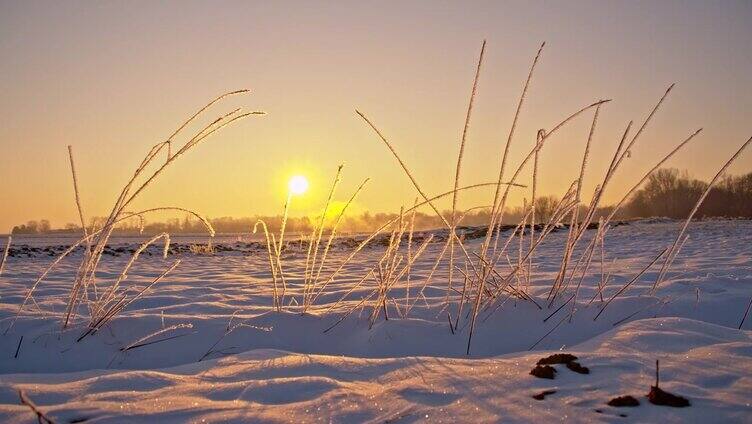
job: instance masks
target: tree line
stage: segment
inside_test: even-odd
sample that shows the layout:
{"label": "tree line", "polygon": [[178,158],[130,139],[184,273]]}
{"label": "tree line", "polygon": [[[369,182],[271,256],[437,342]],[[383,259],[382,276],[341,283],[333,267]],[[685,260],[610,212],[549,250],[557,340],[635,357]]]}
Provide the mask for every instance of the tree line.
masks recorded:
{"label": "tree line", "polygon": [[[680,219],[686,217],[708,186],[707,182],[692,178],[687,172],[672,168],[658,170],[650,176],[642,189],[636,191],[616,215],[618,219],[661,217]],[[721,217],[732,218],[752,218],[752,172],[739,176],[725,176],[713,187],[698,211],[697,218]],[[204,225],[198,220],[187,217],[183,219],[174,218],[159,222],[147,222],[135,217],[118,226],[116,232],[129,234],[143,232],[151,234],[160,232],[179,233],[205,233]],[[278,231],[282,221],[282,216],[253,216],[249,217],[222,217],[209,220],[217,233],[249,233],[258,220],[263,220],[271,231]],[[356,216],[343,216],[338,230],[345,233],[372,231],[400,216],[395,213],[377,213],[365,212]],[[16,234],[80,233],[80,226],[70,223],[59,229],[52,229],[48,220],[39,220],[16,226],[11,231]],[[547,222],[560,200],[555,196],[544,196],[536,199],[536,223]],[[285,228],[291,233],[309,233],[318,218],[303,217],[289,217]],[[414,225],[416,230],[439,228],[444,225],[437,215],[417,211],[414,218]],[[490,212],[487,208],[465,214],[460,225],[469,226],[488,225]],[[514,207],[505,211],[504,223],[517,224],[527,212],[527,207]],[[611,212],[613,205],[598,208],[595,220]],[[91,220],[90,228],[101,228],[106,218],[98,217]],[[408,212],[403,219],[413,219],[412,214]],[[333,217],[327,217],[328,222],[333,221]]]}

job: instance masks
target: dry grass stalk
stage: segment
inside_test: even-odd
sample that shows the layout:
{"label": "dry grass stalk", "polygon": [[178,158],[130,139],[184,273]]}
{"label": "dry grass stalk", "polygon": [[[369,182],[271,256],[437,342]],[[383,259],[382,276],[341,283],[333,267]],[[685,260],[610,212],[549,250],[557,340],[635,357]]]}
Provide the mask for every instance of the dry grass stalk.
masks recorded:
{"label": "dry grass stalk", "polygon": [[[530,217],[531,221],[530,234],[530,245],[529,249],[532,250],[535,238],[537,189],[537,184],[539,163],[540,147],[542,147],[542,141],[545,134],[545,130],[538,130],[536,137],[536,146],[537,148],[534,154],[534,158],[532,176],[531,203],[531,213]],[[533,257],[530,255],[527,265],[527,273],[526,280],[529,287],[533,265]]]}
{"label": "dry grass stalk", "polygon": [[[570,224],[564,255],[561,263],[559,272],[548,295],[550,300],[549,307],[551,307],[557,296],[567,272],[567,268],[574,249],[584,231],[580,231],[579,226],[579,212],[580,208],[576,207],[571,215]],[[583,155],[579,176],[577,180],[576,199],[578,207],[581,201],[581,193],[591,144],[597,123],[601,105],[597,105]],[[584,222],[582,228],[587,228],[588,223]]]}
{"label": "dry grass stalk", "polygon": [[414,299],[412,303],[407,309],[408,314],[417,303],[420,297],[424,297],[424,292],[426,288],[431,282],[435,273],[438,269],[442,260],[446,254],[448,250],[449,244],[445,243],[442,249],[428,274],[421,285],[421,287]]}
{"label": "dry grass stalk", "polygon": [[557,124],[551,131],[547,132],[543,130],[543,135],[540,144],[536,144],[522,161],[513,175],[507,184],[507,188],[504,193],[500,201],[501,206],[497,210],[496,214],[491,216],[494,226],[488,228],[496,230],[496,237],[494,243],[494,253],[497,247],[506,202],[509,192],[509,187],[515,185],[518,177],[529,161],[533,158],[534,154],[542,148],[544,142],[559,130],[574,119],[588,110],[611,101],[610,98],[606,100],[601,100],[586,106],[575,112],[570,115],[562,121]]}
{"label": "dry grass stalk", "polygon": [[749,312],[752,307],[752,298],[750,298],[750,300],[746,308],[739,325],[738,328],[740,331],[747,317]]}
{"label": "dry grass stalk", "polygon": [[[405,308],[409,310],[410,300],[410,294],[411,272],[412,266],[411,266],[413,254],[412,247],[413,241],[413,237],[415,226],[415,218],[417,210],[413,209],[410,220],[410,226],[408,234],[407,248],[408,264],[406,282]],[[414,201],[414,207],[418,202],[417,196]]]}
{"label": "dry grass stalk", "polygon": [[7,239],[6,245],[4,251],[2,258],[0,261],[0,276],[2,275],[7,259],[9,255],[10,248],[12,241],[12,237],[10,234]]}
{"label": "dry grass stalk", "polygon": [[[648,178],[666,162],[687,144],[703,131],[701,127],[684,140],[665,156],[632,187],[614,207],[604,222],[607,224],[612,220],[615,215],[627,201],[642,185]],[[627,151],[625,151],[624,157]]]}
{"label": "dry grass stalk", "polygon": [[546,333],[532,345],[530,346],[528,350],[532,350],[541,342],[552,333],[565,321],[567,317],[565,315],[553,328]]}
{"label": "dry grass stalk", "polygon": [[[85,238],[89,235],[87,229],[80,197],[79,187],[73,154],[73,149],[71,145],[68,146],[69,159],[74,188],[75,200],[83,234]],[[87,237],[86,248],[84,255],[91,255],[91,242]],[[78,279],[82,276],[80,274],[83,270],[80,266],[78,270],[79,275],[75,278]],[[93,286],[96,298],[96,283]],[[82,264],[86,262],[82,260]]]}
{"label": "dry grass stalk", "polygon": [[[631,120],[627,126],[601,185],[601,190],[598,194],[598,202],[608,184],[623,160],[631,156],[631,150],[639,137],[652,119],[671,91],[675,84],[671,84],[664,93],[643,122],[638,131],[632,138],[625,149],[624,144],[633,122]],[[603,225],[598,227],[598,237],[594,238],[595,241],[599,236],[602,242],[608,229],[610,222],[621,207],[631,195],[635,191],[636,191],[649,176],[679,150],[697,135],[702,130],[699,129],[676,147],[673,151],[668,154],[637,183],[622,199],[612,210],[608,217],[605,219]],[[587,253],[596,246],[592,244],[586,250]],[[592,208],[589,214],[593,214],[595,210]],[[583,273],[587,271],[586,268]]]}
{"label": "dry grass stalk", "polygon": [[82,229],[84,236],[88,236],[83,210],[80,199],[79,189],[78,182],[73,155],[72,145],[68,145],[69,160],[70,164],[72,177],[74,186],[75,199],[78,213]]}
{"label": "dry grass stalk", "polygon": [[370,178],[366,178],[358,187],[343,207],[336,219],[333,225],[326,244],[314,281],[314,286],[319,282],[320,276],[328,255],[329,251],[334,240],[340,223],[343,218],[346,211],[354,201],[365,186],[369,182]]}
{"label": "dry grass stalk", "polygon": [[[594,302],[597,297],[600,296],[600,301],[603,302],[603,292],[608,284],[611,280],[613,271],[609,269],[609,272],[603,277],[601,282],[599,286],[597,287],[597,291],[590,300],[588,306]],[[613,269],[617,262],[616,257],[612,262],[611,268]]]}
{"label": "dry grass stalk", "polygon": [[451,226],[450,230],[451,234],[448,238],[449,248],[449,268],[447,296],[452,287],[452,282],[454,262],[454,243],[456,228],[456,214],[458,197],[459,193],[458,189],[462,162],[468,131],[472,114],[473,105],[477,90],[478,82],[483,61],[486,44],[486,40],[483,40],[479,56],[467,111],[461,138],[460,145],[456,167],[454,185],[454,192],[452,198]]}
{"label": "dry grass stalk", "polygon": [[[311,292],[315,283],[313,272],[315,272],[319,248],[324,229],[326,217],[338,184],[341,178],[341,174],[343,166],[341,163],[338,168],[324,207],[319,220],[318,225],[314,226],[313,232],[315,236],[315,243],[312,237],[309,246],[309,251],[313,254],[308,256],[311,260],[310,267],[307,260],[305,268],[307,271],[304,276],[304,287],[303,304],[308,306]],[[311,243],[314,247],[311,249]]]}
{"label": "dry grass stalk", "polygon": [[188,334],[178,335],[174,335],[169,337],[152,340],[157,337],[168,332],[180,329],[192,329],[194,324],[188,323],[184,323],[182,324],[178,324],[163,328],[138,339],[121,348],[120,347],[120,352],[126,352],[130,350],[174,339],[175,338],[187,335]]}
{"label": "dry grass stalk", "polygon": [[459,320],[462,314],[463,309],[467,296],[466,297],[467,292],[468,284],[470,280],[468,273],[468,267],[466,263],[464,266],[465,269],[463,273],[463,287],[462,292],[460,297],[460,301],[454,326],[451,326],[451,315],[450,318],[450,329],[452,330],[452,334],[455,334],[455,329],[457,329],[459,325]]}
{"label": "dry grass stalk", "polygon": [[[574,196],[575,182],[570,187],[566,194],[557,205],[547,224],[542,230],[538,238],[534,243],[532,247],[520,261],[525,263],[529,257],[532,256],[535,250],[555,227],[555,223],[562,217],[566,215],[576,204],[571,198]],[[523,224],[522,219],[512,232],[503,246],[496,256],[493,262],[490,263],[479,255],[476,255],[485,268],[490,270],[492,273],[496,273],[495,269],[498,262],[503,256],[508,246],[517,232],[519,231]],[[503,286],[521,270],[519,266],[513,268],[507,276],[502,279]],[[492,302],[501,291],[498,287],[496,292],[489,297]],[[532,212],[528,210],[528,215]]]}
{"label": "dry grass stalk", "polygon": [[[290,205],[292,200],[293,194],[292,190],[288,188],[288,194],[284,206],[283,213],[278,240],[279,242],[277,245],[276,253],[277,257],[280,257],[283,248],[286,225],[288,218]],[[281,266],[280,268],[280,273],[282,273]]]}
{"label": "dry grass stalk", "polygon": [[270,269],[273,281],[273,308],[279,313],[284,302],[286,284],[283,283],[282,295],[279,294],[278,281],[281,278],[284,283],[284,278],[281,273],[280,259],[276,245],[276,242],[273,235],[271,237],[266,224],[263,220],[257,220],[251,233],[256,234],[259,225],[261,225],[264,233],[267,247],[268,257]]}
{"label": "dry grass stalk", "polygon": [[[503,201],[499,204],[501,189],[501,182],[503,181],[506,164],[512,139],[513,139],[520,113],[525,100],[530,83],[536,66],[539,60],[542,51],[545,45],[544,41],[538,50],[531,66],[515,111],[515,113],[505,145],[504,151],[502,155],[499,173],[498,181],[500,185],[496,187],[492,207],[491,216],[484,246],[487,247],[490,241],[493,230],[495,226],[495,217],[504,207]],[[485,251],[481,254],[485,259]]]}
{"label": "dry grass stalk", "polygon": [[367,296],[363,297],[360,302],[352,307],[346,312],[333,324],[325,329],[322,333],[327,333],[341,323],[351,314],[356,310],[361,307],[376,294],[378,293],[378,290],[374,290]]}

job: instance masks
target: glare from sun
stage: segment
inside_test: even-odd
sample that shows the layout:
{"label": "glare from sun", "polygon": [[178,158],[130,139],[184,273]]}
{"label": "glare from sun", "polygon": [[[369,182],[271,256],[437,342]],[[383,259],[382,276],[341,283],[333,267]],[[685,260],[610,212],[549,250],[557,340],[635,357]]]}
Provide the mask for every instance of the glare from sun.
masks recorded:
{"label": "glare from sun", "polygon": [[291,178],[288,184],[288,186],[290,193],[296,195],[300,195],[304,194],[307,190],[309,186],[308,180],[304,176],[296,175]]}

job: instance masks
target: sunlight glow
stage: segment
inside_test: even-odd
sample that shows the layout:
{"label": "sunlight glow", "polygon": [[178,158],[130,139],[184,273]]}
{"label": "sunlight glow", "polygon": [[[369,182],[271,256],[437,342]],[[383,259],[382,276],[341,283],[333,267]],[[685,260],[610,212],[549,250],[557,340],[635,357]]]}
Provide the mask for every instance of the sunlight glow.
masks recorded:
{"label": "sunlight glow", "polygon": [[290,193],[296,195],[300,195],[304,194],[307,190],[309,186],[308,180],[304,176],[296,175],[291,178],[288,184],[288,186]]}

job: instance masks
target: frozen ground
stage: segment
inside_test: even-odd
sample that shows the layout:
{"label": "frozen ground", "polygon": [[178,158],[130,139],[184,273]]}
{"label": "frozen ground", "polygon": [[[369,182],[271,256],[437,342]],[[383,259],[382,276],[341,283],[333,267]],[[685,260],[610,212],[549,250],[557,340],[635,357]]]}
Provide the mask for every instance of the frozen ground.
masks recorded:
{"label": "frozen ground", "polygon": [[[382,248],[367,248],[323,294],[312,312],[302,316],[294,310],[300,291],[296,285],[304,255],[290,248],[284,266],[289,275],[288,312],[271,312],[272,294],[266,253],[233,251],[209,256],[180,253],[168,257],[144,256],[128,276],[137,287],[159,274],[179,255],[184,262],[148,295],[134,303],[108,327],[78,343],[85,320],[61,334],[59,319],[79,256],[65,261],[39,288],[34,299],[9,333],[0,335],[0,422],[33,422],[31,410],[19,404],[17,390],[23,388],[40,409],[59,422],[317,422],[496,422],[533,421],[752,422],[752,318],[748,317],[741,331],[737,329],[752,292],[752,221],[711,221],[694,224],[674,268],[654,297],[646,293],[656,278],[657,268],[651,269],[593,321],[603,304],[598,297],[588,306],[602,275],[597,261],[584,281],[571,322],[569,305],[543,323],[561,302],[548,309],[544,301],[559,264],[565,232],[551,234],[537,254],[529,291],[544,308],[540,310],[532,302],[508,299],[498,309],[480,311],[471,357],[465,355],[469,326],[464,311],[455,334],[450,331],[444,302],[447,292],[445,271],[438,274],[420,297],[418,291],[442,245],[432,245],[411,272],[409,299],[406,281],[392,291],[388,322],[381,318],[368,330],[369,302],[330,331],[323,333],[375,287],[369,280],[329,310],[379,260]],[[614,276],[604,293],[606,300],[676,237],[677,223],[645,222],[615,228],[608,234],[605,272]],[[0,332],[9,326],[26,290],[51,260],[50,256],[11,257],[0,280]],[[577,374],[560,365],[554,381],[528,375],[537,360],[557,349],[577,355],[590,374]],[[661,388],[687,397],[693,406],[681,409],[650,405],[645,397],[653,381],[656,358],[661,360]],[[100,277],[104,280],[116,277],[129,257],[105,256]],[[122,348],[159,329],[180,324],[191,324],[150,340],[156,343],[120,352]],[[612,396],[633,394],[642,404],[635,408],[614,408],[605,404]],[[531,396],[547,388],[558,391],[541,401]],[[230,321],[245,324],[220,340]],[[337,247],[332,264],[348,251]],[[399,316],[407,304],[414,305],[406,318]],[[449,310],[456,320],[457,300]],[[467,249],[477,248],[477,241],[470,241]]]}

